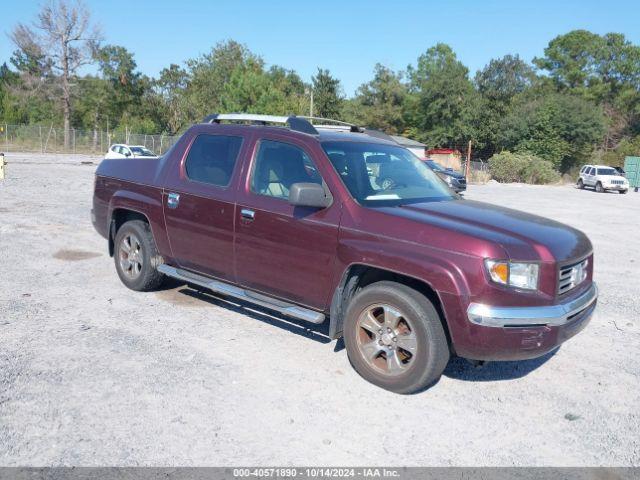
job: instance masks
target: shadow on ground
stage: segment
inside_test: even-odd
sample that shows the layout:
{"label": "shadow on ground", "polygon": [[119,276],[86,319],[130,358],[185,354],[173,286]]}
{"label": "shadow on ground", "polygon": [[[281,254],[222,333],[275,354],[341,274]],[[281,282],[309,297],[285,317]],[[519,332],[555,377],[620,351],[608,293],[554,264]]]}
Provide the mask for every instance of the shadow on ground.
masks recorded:
{"label": "shadow on ground", "polygon": [[529,360],[512,361],[488,362],[481,366],[477,366],[462,358],[453,356],[443,373],[444,376],[459,380],[476,382],[487,381],[497,381],[521,378],[540,367],[550,359],[560,349],[555,349],[540,357]]}
{"label": "shadow on ground", "polygon": [[[287,317],[252,304],[225,297],[170,279],[156,292],[160,298],[170,302],[193,306],[215,305],[248,316],[253,319],[272,325],[294,334],[325,344],[333,342],[328,336],[329,322],[317,325]],[[559,350],[557,349],[535,359],[518,361],[490,362],[478,366],[460,357],[452,357],[442,375],[455,379],[474,382],[510,380],[524,377],[547,362]],[[345,349],[343,338],[339,338],[335,344],[333,352],[339,352]]]}
{"label": "shadow on ground", "polygon": [[[196,301],[191,305],[197,305],[201,301],[202,305],[211,304],[248,316],[256,320],[275,326],[292,333],[327,345],[332,341],[328,336],[328,322],[318,325],[303,321],[299,321],[262,308],[236,299],[228,298],[195,288],[191,288],[184,284],[176,281],[173,285],[167,285],[158,292],[160,297],[173,303],[184,303],[187,299]],[[181,296],[184,300],[180,300]]]}

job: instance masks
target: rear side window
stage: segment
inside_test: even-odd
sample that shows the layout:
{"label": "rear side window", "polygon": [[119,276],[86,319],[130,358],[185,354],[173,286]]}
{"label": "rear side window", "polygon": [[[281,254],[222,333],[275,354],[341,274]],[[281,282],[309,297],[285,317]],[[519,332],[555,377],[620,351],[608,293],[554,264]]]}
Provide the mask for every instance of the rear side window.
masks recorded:
{"label": "rear side window", "polygon": [[299,147],[285,143],[267,140],[261,140],[251,180],[251,189],[254,193],[284,199],[288,198],[291,185],[301,182],[322,184],[322,179],[309,156]]}
{"label": "rear side window", "polygon": [[198,135],[194,141],[190,149],[185,162],[185,169],[188,178],[195,181],[206,183],[218,186],[228,186],[235,166],[242,141],[242,137],[234,136],[210,135]]}

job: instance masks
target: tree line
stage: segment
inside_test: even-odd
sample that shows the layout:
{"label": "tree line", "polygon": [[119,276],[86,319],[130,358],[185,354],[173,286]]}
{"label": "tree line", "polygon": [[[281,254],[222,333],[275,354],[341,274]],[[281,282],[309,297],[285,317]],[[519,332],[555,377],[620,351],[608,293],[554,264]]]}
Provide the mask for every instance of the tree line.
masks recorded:
{"label": "tree line", "polygon": [[[600,35],[584,30],[575,30],[551,39],[542,56],[528,63],[515,54],[493,59],[473,76],[449,45],[440,43],[429,48],[402,72],[377,64],[371,80],[361,85],[350,99],[344,95],[339,79],[321,67],[308,83],[293,70],[265,64],[265,60],[234,40],[221,41],[204,54],[186,61],[183,65],[169,64],[155,79],[139,72],[133,53],[121,46],[105,43],[99,30],[93,26],[89,10],[82,4],[60,0],[43,7],[33,23],[16,25],[9,36],[16,49],[8,62],[0,66],[0,121],[11,124],[63,124],[68,142],[69,128],[118,131],[126,128],[137,133],[179,133],[211,112],[240,112],[274,114],[309,114],[313,97],[313,115],[344,120],[419,140],[431,147],[461,146],[472,140],[475,158],[487,159],[501,152],[515,152],[549,161],[556,171],[567,172],[588,161],[621,165],[625,155],[640,154],[640,49],[619,33]],[[88,64],[96,66],[94,75],[79,73]]]}

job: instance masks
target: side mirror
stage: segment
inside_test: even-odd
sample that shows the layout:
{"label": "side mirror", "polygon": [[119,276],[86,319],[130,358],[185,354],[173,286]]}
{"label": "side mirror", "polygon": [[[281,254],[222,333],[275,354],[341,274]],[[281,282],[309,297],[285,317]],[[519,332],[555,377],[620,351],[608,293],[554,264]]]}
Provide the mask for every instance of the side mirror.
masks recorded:
{"label": "side mirror", "polygon": [[323,186],[315,183],[304,183],[303,182],[291,184],[288,200],[291,205],[302,207],[327,208],[331,203],[331,197],[327,195]]}
{"label": "side mirror", "polygon": [[123,154],[127,157],[130,157],[131,155],[131,153],[129,152],[125,152],[125,154]]}

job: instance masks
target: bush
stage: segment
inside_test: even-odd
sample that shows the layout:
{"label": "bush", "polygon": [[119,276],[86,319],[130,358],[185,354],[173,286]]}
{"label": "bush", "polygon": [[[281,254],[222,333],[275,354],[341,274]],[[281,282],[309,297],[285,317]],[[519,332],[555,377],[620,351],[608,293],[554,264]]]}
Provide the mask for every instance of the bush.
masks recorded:
{"label": "bush", "polygon": [[560,174],[553,168],[553,164],[534,155],[529,153],[514,153],[505,151],[494,155],[489,160],[489,170],[492,176],[496,181],[504,183],[517,182],[535,184],[546,184],[558,182],[560,179]]}

